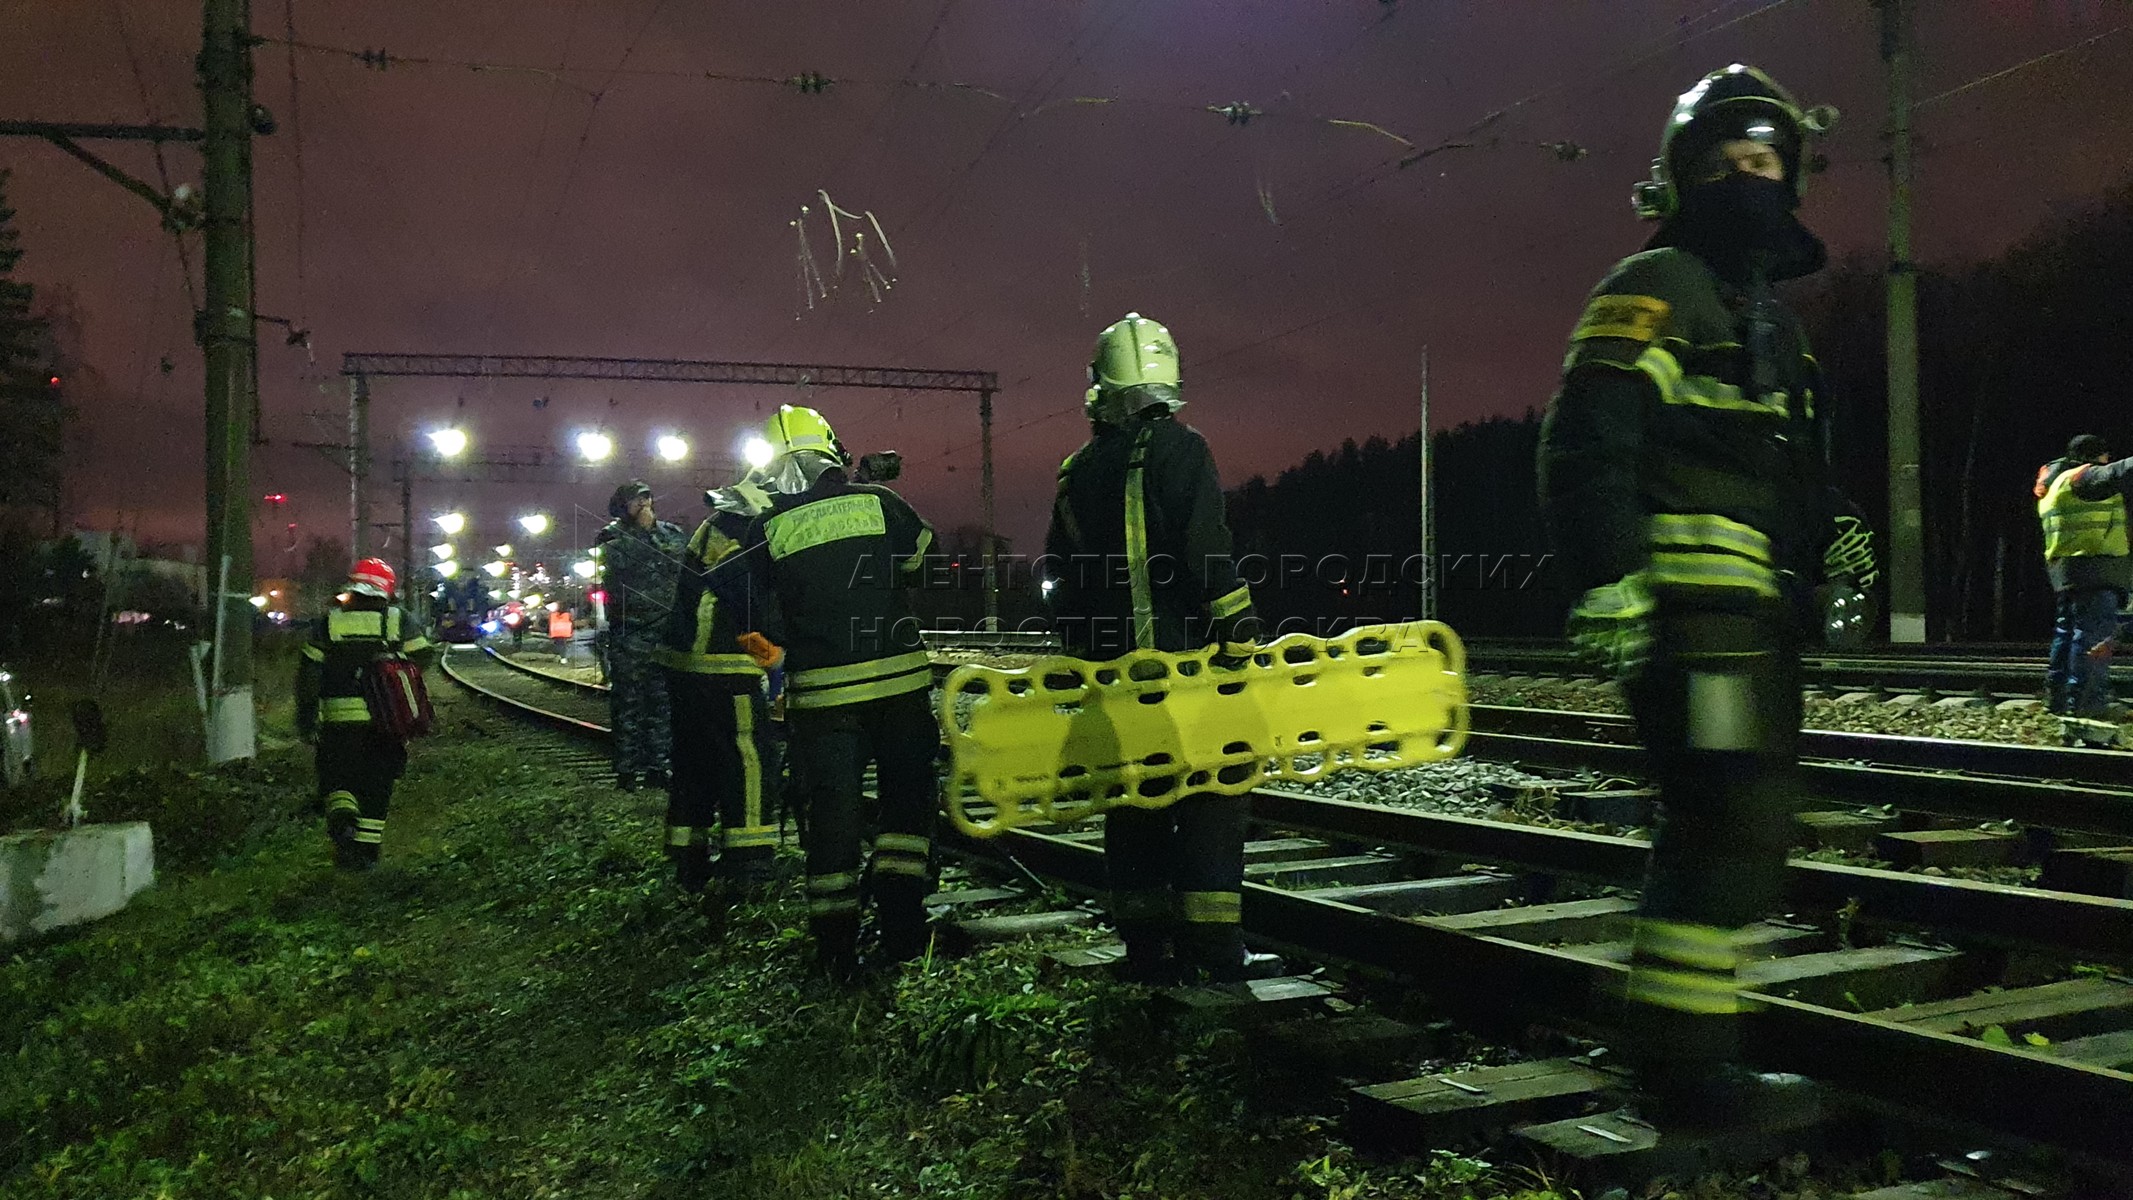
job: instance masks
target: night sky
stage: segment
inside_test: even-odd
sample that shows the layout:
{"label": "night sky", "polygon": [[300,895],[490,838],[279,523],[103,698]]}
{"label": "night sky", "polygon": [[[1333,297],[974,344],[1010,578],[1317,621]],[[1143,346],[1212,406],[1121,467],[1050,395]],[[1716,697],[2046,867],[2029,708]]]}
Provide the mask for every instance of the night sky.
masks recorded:
{"label": "night sky", "polygon": [[[347,350],[638,356],[996,370],[1001,528],[1028,550],[1041,535],[1057,462],[1080,442],[1083,370],[1095,331],[1132,309],[1170,324],[1185,359],[1186,418],[1209,437],[1228,483],[1293,463],[1314,448],[1415,429],[1417,360],[1429,346],[1436,426],[1544,405],[1583,292],[1648,233],[1627,208],[1672,98],[1706,71],[1742,59],[1844,113],[1805,211],[1837,256],[1879,247],[1885,201],[1875,12],[1866,0],[1398,1],[1004,0],[461,0],[253,0],[260,35],[359,51],[521,70],[395,62],[381,71],[343,54],[299,49],[259,46],[256,90],[281,127],[256,145],[259,308],[312,330],[315,361],[261,327],[266,446],[254,457],[255,493],[288,492],[290,513],[261,519],[261,573],[288,566],[279,522],[345,538],[346,480],[292,441],[334,440],[345,411],[339,357]],[[1926,0],[1918,6],[1916,252],[1928,264],[1984,257],[2127,178],[2133,138],[2133,30],[1937,100],[1944,92],[2133,22],[2124,0]],[[76,523],[187,543],[201,538],[200,372],[176,250],[149,207],[39,141],[0,140],[26,256],[17,272],[48,298],[67,292],[87,362],[70,492]],[[693,526],[696,487],[729,481],[715,466],[780,401],[815,403],[851,448],[903,450],[906,495],[943,530],[978,517],[976,402],[965,395],[515,381],[380,380],[375,388],[378,455],[435,421],[460,419],[480,446],[559,444],[592,423],[639,451],[667,428],[697,440],[696,468],[653,475],[665,516]],[[0,117],[197,124],[198,6],[181,0],[0,0]],[[419,513],[465,508],[478,544],[507,539],[513,514],[544,507],[589,541],[613,477],[538,495],[463,483],[422,487]],[[876,304],[851,260],[840,282],[818,191],[880,222],[895,252],[894,285]],[[803,305],[795,221],[800,207],[829,298]],[[152,180],[157,166],[143,146],[105,144],[112,158]],[[765,81],[807,72],[838,81],[821,95]],[[166,151],[172,181],[198,181],[197,155]],[[1263,111],[1242,127],[1207,109],[1236,101]],[[395,499],[381,477],[373,516],[389,520]],[[1567,141],[1589,153],[1566,163],[1548,145]]]}

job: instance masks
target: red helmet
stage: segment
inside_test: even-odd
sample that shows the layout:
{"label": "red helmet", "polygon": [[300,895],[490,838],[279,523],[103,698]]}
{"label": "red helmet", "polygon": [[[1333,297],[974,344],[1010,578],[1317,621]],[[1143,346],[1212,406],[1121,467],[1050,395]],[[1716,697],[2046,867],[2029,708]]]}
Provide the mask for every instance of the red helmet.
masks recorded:
{"label": "red helmet", "polygon": [[382,599],[392,599],[396,589],[396,574],[384,560],[376,558],[367,558],[354,563],[348,578],[349,591]]}

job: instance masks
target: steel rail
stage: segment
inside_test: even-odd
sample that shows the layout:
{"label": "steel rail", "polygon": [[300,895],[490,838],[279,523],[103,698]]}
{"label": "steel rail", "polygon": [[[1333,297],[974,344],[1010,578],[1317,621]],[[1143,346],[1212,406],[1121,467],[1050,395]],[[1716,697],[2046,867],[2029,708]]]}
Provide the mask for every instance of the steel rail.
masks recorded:
{"label": "steel rail", "polygon": [[[2124,962],[2133,959],[2133,901],[1799,860],[1786,864],[1785,901],[1806,911],[1827,915],[1856,906],[1856,919],[1869,924],[1917,927],[2003,944],[2048,947],[2081,956]],[[1268,826],[1365,844],[1393,846],[1629,887],[1640,885],[1650,853],[1647,841],[1317,797],[1265,787],[1252,793],[1252,818]]]}
{"label": "steel rail", "polygon": [[[2000,778],[1826,761],[1802,761],[1800,768],[1802,784],[1813,799],[1873,807],[1885,805],[1982,821],[2014,820],[2017,824],[2133,836],[2133,793],[2043,780]],[[1585,768],[1634,778],[1648,773],[1646,755],[1640,746],[1476,731],[1469,735],[1465,753],[1477,758],[1513,763]]]}
{"label": "steel rail", "polygon": [[[2085,786],[2133,789],[2133,754],[2118,751],[1927,737],[1809,729],[1801,732],[1800,752],[1804,758],[1849,762],[1909,770],[1952,771]],[[1471,706],[1472,727],[1483,732],[1633,745],[1637,740],[1635,721],[1626,715],[1522,706],[1476,704]]]}
{"label": "steel rail", "polygon": [[[446,676],[488,702],[510,713],[538,721],[574,738],[591,741],[605,741],[612,732],[605,726],[540,707],[521,698],[510,696],[472,680],[464,662],[455,664],[455,660],[470,657],[448,651],[438,659],[440,668]],[[481,655],[471,659],[509,665],[484,646]]]}
{"label": "steel rail", "polygon": [[[1762,1069],[1798,1071],[1838,1088],[1910,1109],[1919,1104],[1921,1080],[1930,1085],[1935,1114],[2120,1162],[2133,1162],[2133,1145],[2104,1114],[2133,1111],[2133,1075],[1775,997],[1759,996],[1749,1020],[1748,1057]],[[1627,968],[1570,952],[1464,932],[1421,917],[1403,918],[1256,883],[1245,884],[1244,923],[1254,934],[1419,982],[1444,1007],[1500,1029],[1510,1015],[1529,1014],[1600,1027]],[[1826,910],[1857,901],[1860,915],[2081,950],[2108,948],[2121,956],[2132,943],[2133,903],[1809,863],[1792,863],[1787,874],[1787,898]],[[1280,826],[1622,881],[1640,875],[1649,847],[1635,841],[1261,791],[1253,796],[1254,819]],[[961,837],[950,827],[941,840],[981,855],[1003,857],[1092,893],[1104,889],[1103,854],[1097,846],[1021,829],[987,843]],[[609,731],[481,688],[454,670],[447,655],[445,673],[478,694],[576,737],[606,738]]]}
{"label": "steel rail", "polygon": [[[1756,995],[1757,1010],[1748,1017],[1748,1058],[1761,1069],[1798,1071],[1833,1087],[1914,1110],[1927,1095],[1936,1114],[2120,1162],[2133,1162],[2133,1143],[2107,1114],[2133,1112],[2133,1075],[1778,998]],[[1256,883],[1246,883],[1244,925],[1256,935],[1392,973],[1419,984],[1437,1003],[1501,1029],[1513,1014],[1565,1020],[1589,1027],[1601,1025],[1627,967],[1558,950],[1449,929],[1426,917],[1397,917]],[[1102,850],[1093,846],[1027,830],[1010,830],[990,846],[949,835],[960,847],[1016,862],[1089,891],[1103,890]]]}
{"label": "steel rail", "polygon": [[[1862,691],[1923,691],[1941,694],[2034,697],[2042,694],[2045,659],[2024,657],[1993,658],[1923,655],[1867,657],[1809,653],[1800,660],[1805,686]],[[1561,675],[1594,679],[1594,672],[1571,650],[1557,646],[1510,647],[1468,644],[1468,666],[1473,673]],[[2122,680],[2118,689],[2125,693],[2133,684]]]}
{"label": "steel rail", "polygon": [[608,686],[567,677],[507,658],[492,647],[484,644],[479,648],[501,665],[513,671],[565,690],[575,691],[604,698],[611,692]]}

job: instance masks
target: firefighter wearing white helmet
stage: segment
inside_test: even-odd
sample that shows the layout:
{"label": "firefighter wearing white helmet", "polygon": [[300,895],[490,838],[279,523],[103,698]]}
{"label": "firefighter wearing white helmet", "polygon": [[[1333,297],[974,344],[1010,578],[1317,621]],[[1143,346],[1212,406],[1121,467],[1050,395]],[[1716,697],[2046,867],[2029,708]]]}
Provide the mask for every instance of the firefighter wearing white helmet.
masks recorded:
{"label": "firefighter wearing white helmet", "polygon": [[[878,936],[871,961],[890,964],[919,956],[929,940],[923,901],[930,890],[939,734],[928,699],[932,670],[907,593],[919,580],[934,534],[907,502],[886,486],[851,482],[852,462],[822,414],[788,404],[771,417],[762,435],[770,450],[762,470],[770,488],[769,505],[742,534],[744,568],[766,593],[753,611],[754,631],[783,649],[794,793],[802,813],[810,926],[823,972],[839,982],[856,976],[863,892],[872,897]],[[860,780],[870,760],[877,770],[878,826],[865,855]]]}
{"label": "firefighter wearing white helmet", "polygon": [[1816,583],[1870,584],[1874,563],[1852,508],[1831,485],[1825,455],[1831,403],[1796,318],[1773,299],[1770,284],[1820,269],[1825,250],[1796,216],[1812,160],[1807,141],[1835,116],[1828,110],[1805,110],[1764,72],[1738,64],[1707,76],[1679,99],[1662,133],[1660,161],[1635,196],[1638,213],[1662,222],[1644,251],[1620,262],[1588,298],[1543,427],[1539,457],[1542,499],[1560,562],[1583,595],[1571,613],[1572,640],[1621,682],[1653,762],[1663,810],[1637,920],[1627,995],[1646,1114],[1664,1126],[1751,1123],[1802,1108],[1797,1080],[1752,1075],[1738,1066],[1743,930],[1777,905],[1796,801],[1791,788],[1801,716],[1798,658]]}
{"label": "firefighter wearing white helmet", "polygon": [[[1202,435],[1173,418],[1182,405],[1178,351],[1167,328],[1133,312],[1098,335],[1085,402],[1093,436],[1063,463],[1045,551],[1054,622],[1070,654],[1102,662],[1142,648],[1175,651],[1222,645],[1236,658],[1252,653],[1257,624],[1249,588],[1236,577],[1216,464]],[[1117,808],[1105,818],[1105,850],[1113,914],[1127,948],[1126,972],[1140,981],[1163,982],[1190,975],[1230,981],[1271,967],[1269,960],[1246,955],[1240,925],[1246,805],[1244,798],[1200,793],[1160,810]]]}

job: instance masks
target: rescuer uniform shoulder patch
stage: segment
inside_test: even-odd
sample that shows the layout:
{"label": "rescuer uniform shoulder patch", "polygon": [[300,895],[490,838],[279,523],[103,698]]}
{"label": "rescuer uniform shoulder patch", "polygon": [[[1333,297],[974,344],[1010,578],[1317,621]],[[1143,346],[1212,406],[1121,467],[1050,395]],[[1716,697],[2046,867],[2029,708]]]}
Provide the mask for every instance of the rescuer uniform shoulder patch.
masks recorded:
{"label": "rescuer uniform shoulder patch", "polygon": [[1599,337],[1616,337],[1647,343],[1659,336],[1672,307],[1666,300],[1644,295],[1599,295],[1590,301],[1572,336],[1573,341]]}

